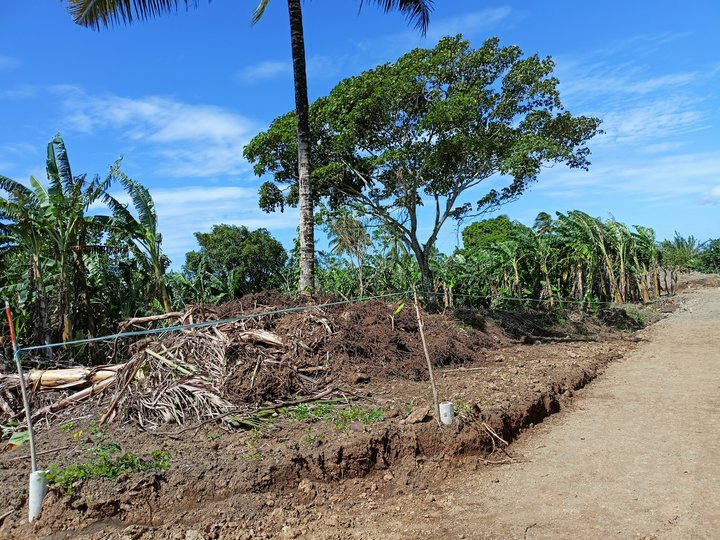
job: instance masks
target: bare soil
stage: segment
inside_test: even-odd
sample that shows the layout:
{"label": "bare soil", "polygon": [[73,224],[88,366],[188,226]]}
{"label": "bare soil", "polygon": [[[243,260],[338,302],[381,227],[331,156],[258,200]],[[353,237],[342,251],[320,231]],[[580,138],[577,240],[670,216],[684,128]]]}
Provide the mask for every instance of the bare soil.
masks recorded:
{"label": "bare soil", "polygon": [[[662,493],[668,502],[681,500],[694,485],[702,485],[706,494],[718,470],[717,405],[720,295],[707,280],[692,282],[689,294],[656,306],[656,312],[677,311],[649,329],[637,331],[633,318],[611,311],[603,322],[576,311],[563,320],[544,320],[541,313],[508,311],[493,318],[467,313],[430,317],[427,324],[441,398],[455,402],[458,420],[452,427],[440,428],[431,417],[432,398],[419,345],[416,322],[407,308],[389,325],[395,305],[378,303],[329,311],[333,332],[317,334],[317,343],[304,343],[309,350],[335,360],[349,406],[383,410],[384,421],[339,428],[330,421],[302,421],[280,414],[260,430],[227,432],[209,423],[188,429],[169,425],[156,432],[141,431],[131,423],[112,423],[106,436],[139,456],[161,448],[172,453],[169,471],[138,474],[110,482],[97,479],[86,481],[70,494],[54,489],[46,498],[42,515],[34,524],[27,524],[26,487],[28,470],[23,448],[0,456],[0,538],[170,539],[253,538],[434,538],[631,537],[636,533],[659,535],[684,522],[691,528],[700,516],[717,510],[709,498],[695,497],[698,506],[662,506],[648,493],[677,481],[687,491]],[[76,435],[105,410],[89,407],[65,430],[57,420],[43,426],[38,436],[41,466],[73,464],[82,458]],[[575,399],[575,394],[609,366],[612,377],[603,377],[599,400]],[[297,332],[303,320],[286,317],[273,322],[274,331]],[[655,517],[633,528],[634,512],[642,509]],[[236,312],[239,306],[221,306],[216,313],[220,319]],[[582,416],[598,400],[604,409]],[[578,417],[576,424],[564,433],[562,423]],[[614,480],[614,485],[592,485],[596,479]],[[622,523],[614,512],[629,509]],[[543,422],[549,415],[567,409],[554,420]],[[705,359],[694,363],[683,351]],[[662,450],[659,459],[643,450]],[[657,434],[646,439],[649,428],[657,428]],[[701,454],[697,448],[709,448],[714,454]],[[710,458],[709,469],[697,461]],[[685,528],[694,534],[710,530]],[[602,465],[587,460],[600,456]],[[611,490],[620,487],[622,497]]]}

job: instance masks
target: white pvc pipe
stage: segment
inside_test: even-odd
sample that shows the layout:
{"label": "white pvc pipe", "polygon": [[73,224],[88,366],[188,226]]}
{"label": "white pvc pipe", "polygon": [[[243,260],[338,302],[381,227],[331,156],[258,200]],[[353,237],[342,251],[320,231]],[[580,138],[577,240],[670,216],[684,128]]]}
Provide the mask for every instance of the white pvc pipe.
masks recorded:
{"label": "white pvc pipe", "polygon": [[444,401],[439,404],[440,416],[441,422],[445,425],[451,425],[454,420],[454,407],[452,402],[448,401]]}
{"label": "white pvc pipe", "polygon": [[43,500],[48,490],[47,471],[35,471],[30,473],[29,480],[29,514],[28,519],[30,523],[41,514]]}
{"label": "white pvc pipe", "polygon": [[29,484],[29,514],[28,519],[31,522],[40,514],[44,497],[47,492],[47,480],[46,473],[49,471],[37,471],[37,465],[36,450],[32,418],[28,394],[20,358],[20,351],[17,346],[14,329],[14,323],[12,319],[9,303],[5,301],[5,310],[10,329],[14,360],[18,374],[29,439],[31,466],[31,470]]}

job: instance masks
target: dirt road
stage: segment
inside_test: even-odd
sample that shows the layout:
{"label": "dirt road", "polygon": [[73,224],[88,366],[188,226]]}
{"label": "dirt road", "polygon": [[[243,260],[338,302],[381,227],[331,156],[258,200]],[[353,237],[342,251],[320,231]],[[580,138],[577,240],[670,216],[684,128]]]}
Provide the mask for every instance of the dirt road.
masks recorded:
{"label": "dirt road", "polygon": [[[523,462],[463,471],[437,484],[425,494],[402,495],[394,500],[386,500],[383,510],[370,513],[354,512],[353,527],[344,533],[344,537],[377,538],[650,538],[720,538],[720,288],[713,288],[689,295],[685,307],[646,331],[647,342],[623,360],[610,366],[605,374],[578,395],[569,408],[525,433],[508,451]],[[317,531],[321,536],[332,537],[328,529]]]}

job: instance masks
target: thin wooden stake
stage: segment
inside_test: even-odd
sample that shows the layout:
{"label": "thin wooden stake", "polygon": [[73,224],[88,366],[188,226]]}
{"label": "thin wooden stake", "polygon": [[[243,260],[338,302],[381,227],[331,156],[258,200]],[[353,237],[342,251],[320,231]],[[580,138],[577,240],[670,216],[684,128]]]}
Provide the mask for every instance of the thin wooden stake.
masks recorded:
{"label": "thin wooden stake", "polygon": [[418,300],[416,291],[413,288],[414,301],[416,314],[423,348],[424,353],[427,363],[433,396],[433,400],[435,409],[435,418],[437,423],[441,427],[438,393],[434,378],[432,363],[427,346],[424,332],[424,328],[420,312]]}

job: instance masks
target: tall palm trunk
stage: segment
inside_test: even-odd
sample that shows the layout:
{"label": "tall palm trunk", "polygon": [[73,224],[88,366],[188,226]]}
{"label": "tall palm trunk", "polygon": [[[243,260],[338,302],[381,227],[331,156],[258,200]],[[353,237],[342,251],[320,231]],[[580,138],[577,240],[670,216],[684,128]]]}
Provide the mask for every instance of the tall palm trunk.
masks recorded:
{"label": "tall palm trunk", "polygon": [[288,0],[294,80],[297,127],[299,210],[300,269],[299,292],[305,294],[314,292],[315,280],[314,225],[312,190],[310,178],[310,141],[309,114],[304,39],[302,19],[302,12],[300,0]]}

